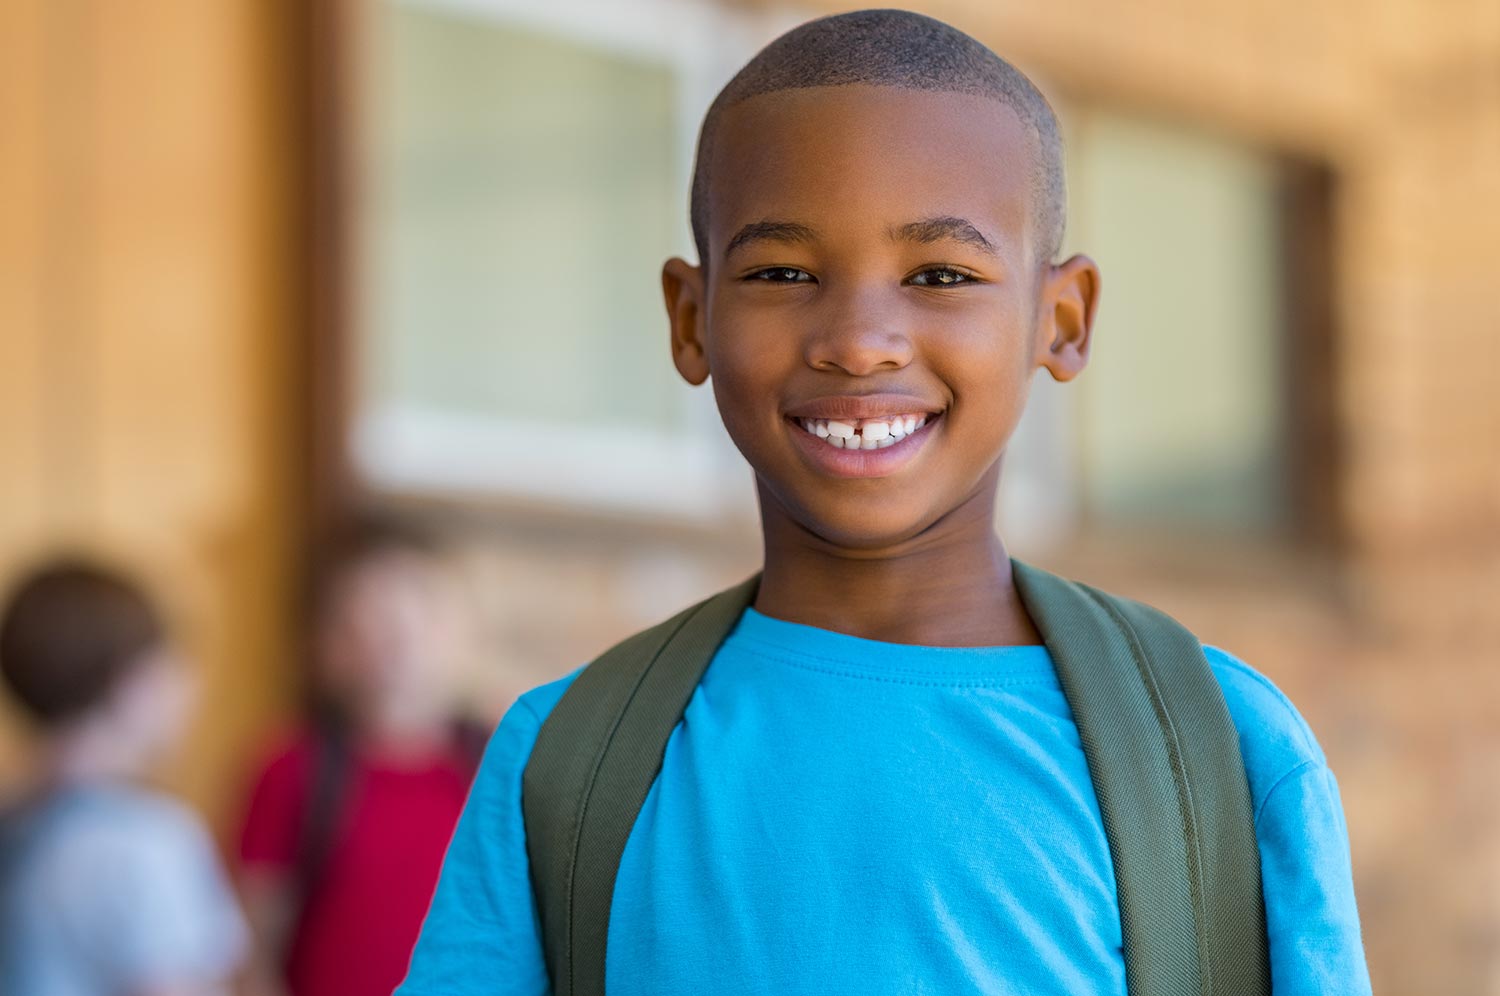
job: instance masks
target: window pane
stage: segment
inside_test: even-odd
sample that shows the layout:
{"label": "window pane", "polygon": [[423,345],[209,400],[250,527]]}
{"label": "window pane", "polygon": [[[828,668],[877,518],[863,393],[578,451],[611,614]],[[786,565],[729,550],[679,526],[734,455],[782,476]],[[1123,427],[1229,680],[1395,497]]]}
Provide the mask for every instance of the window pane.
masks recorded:
{"label": "window pane", "polygon": [[603,423],[665,429],[680,423],[685,407],[669,361],[658,287],[660,261],[680,249],[685,197],[676,163],[676,80],[669,65],[480,17],[410,4],[381,3],[375,6],[376,54],[369,132],[372,148],[366,242],[364,387],[367,402],[377,407],[579,425]]}
{"label": "window pane", "polygon": [[1281,447],[1285,390],[1282,360],[1278,163],[1271,155],[1204,135],[1110,113],[1084,114],[1071,130],[1070,169],[1073,226],[1069,243],[1095,257],[1104,276],[1104,290],[1090,366],[1077,383],[1080,483],[1086,514],[1101,524],[1160,523],[1217,528],[1271,529],[1284,521],[1285,470]]}

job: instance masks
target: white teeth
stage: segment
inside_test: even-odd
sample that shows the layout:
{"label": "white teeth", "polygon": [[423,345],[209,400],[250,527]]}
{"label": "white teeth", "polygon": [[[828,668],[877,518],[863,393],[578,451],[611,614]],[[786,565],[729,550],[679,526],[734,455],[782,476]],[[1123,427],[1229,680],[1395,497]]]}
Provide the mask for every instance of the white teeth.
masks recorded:
{"label": "white teeth", "polygon": [[926,414],[852,421],[851,422],[810,418],[797,418],[797,423],[808,433],[822,439],[835,448],[869,450],[891,446],[920,429],[929,420]]}
{"label": "white teeth", "polygon": [[847,440],[855,435],[855,430],[853,426],[843,422],[837,421],[831,421],[827,422],[828,436]]}

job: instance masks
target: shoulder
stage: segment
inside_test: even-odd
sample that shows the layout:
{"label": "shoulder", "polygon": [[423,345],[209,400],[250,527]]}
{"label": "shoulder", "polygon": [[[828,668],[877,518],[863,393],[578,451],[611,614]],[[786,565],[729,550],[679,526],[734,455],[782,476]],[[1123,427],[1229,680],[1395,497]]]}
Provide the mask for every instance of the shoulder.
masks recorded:
{"label": "shoulder", "polygon": [[274,823],[298,819],[311,785],[317,748],[315,734],[306,727],[284,730],[274,735],[258,753],[246,771],[245,790],[240,817],[247,825]]}
{"label": "shoulder", "polygon": [[488,741],[478,770],[478,783],[482,785],[498,778],[505,781],[517,780],[529,759],[542,725],[581,671],[581,667],[563,677],[534,688],[520,696],[507,711]]}
{"label": "shoulder", "polygon": [[1238,657],[1218,647],[1205,645],[1204,653],[1224,695],[1226,705],[1237,731],[1255,806],[1257,811],[1280,782],[1307,770],[1320,770],[1326,767],[1326,758],[1311,728],[1286,695],[1267,678]]}
{"label": "shoulder", "polygon": [[36,857],[38,866],[48,865],[69,871],[69,877],[81,876],[96,886],[148,884],[164,870],[190,863],[213,860],[214,846],[208,830],[196,812],[174,798],[142,787],[110,786],[81,790],[58,802],[55,811],[46,818],[45,846]]}
{"label": "shoulder", "polygon": [[584,668],[580,667],[560,678],[534,688],[520,696],[511,711],[519,711],[539,728]]}
{"label": "shoulder", "polygon": [[304,778],[311,767],[313,758],[316,752],[317,738],[313,730],[306,726],[296,726],[275,731],[256,755],[256,771],[260,778],[275,780]]}
{"label": "shoulder", "polygon": [[134,837],[142,831],[179,843],[185,839],[200,840],[206,838],[207,832],[196,812],[184,803],[162,792],[141,786],[120,785],[89,790],[74,808],[75,824],[94,829],[99,833]]}
{"label": "shoulder", "polygon": [[248,943],[247,932],[225,875],[217,845],[195,809],[165,794],[132,785],[87,791],[70,813],[73,833],[65,850],[54,855],[53,872],[44,883],[54,916],[87,945],[89,953],[128,981],[177,975],[218,978],[233,969]]}

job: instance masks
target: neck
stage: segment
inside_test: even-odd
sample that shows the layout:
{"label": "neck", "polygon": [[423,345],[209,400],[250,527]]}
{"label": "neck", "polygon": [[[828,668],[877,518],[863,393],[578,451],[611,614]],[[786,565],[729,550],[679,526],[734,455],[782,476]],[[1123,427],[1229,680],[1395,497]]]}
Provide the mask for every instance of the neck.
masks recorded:
{"label": "neck", "polygon": [[444,745],[449,735],[449,720],[446,713],[423,705],[395,700],[388,700],[370,704],[355,713],[359,740],[373,752],[395,758],[427,756]]}
{"label": "neck", "polygon": [[1008,553],[992,525],[998,468],[970,498],[916,535],[881,548],[854,550],[831,543],[794,520],[763,488],[761,498],[766,561],[754,608],[768,616],[874,640],[926,646],[990,646],[1042,643],[1015,590]]}
{"label": "neck", "polygon": [[43,769],[48,782],[57,786],[131,778],[141,775],[148,764],[127,740],[123,743],[111,724],[94,718],[78,722],[55,734],[44,749]]}

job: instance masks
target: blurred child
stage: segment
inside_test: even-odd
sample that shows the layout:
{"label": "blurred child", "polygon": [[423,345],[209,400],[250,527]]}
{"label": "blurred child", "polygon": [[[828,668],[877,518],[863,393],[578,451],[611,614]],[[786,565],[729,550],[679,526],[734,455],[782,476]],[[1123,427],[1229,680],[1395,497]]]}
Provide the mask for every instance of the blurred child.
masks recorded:
{"label": "blurred child", "polygon": [[192,690],[186,668],[153,606],[130,582],[88,563],[61,562],[35,572],[17,587],[0,619],[0,673],[13,696],[38,725],[40,747],[37,783],[29,796],[0,816],[0,992],[17,996],[202,996],[224,992],[247,947],[247,933],[217,855],[199,819],[179,803],[135,782],[176,741],[190,706]]}
{"label": "blurred child", "polygon": [[454,721],[450,668],[455,656],[457,605],[430,539],[393,524],[364,523],[339,545],[315,594],[312,651],[312,703],[305,724],[275,748],[256,779],[241,840],[242,887],[258,939],[257,976],[263,990],[302,996],[387,996],[402,978],[482,744]]}

